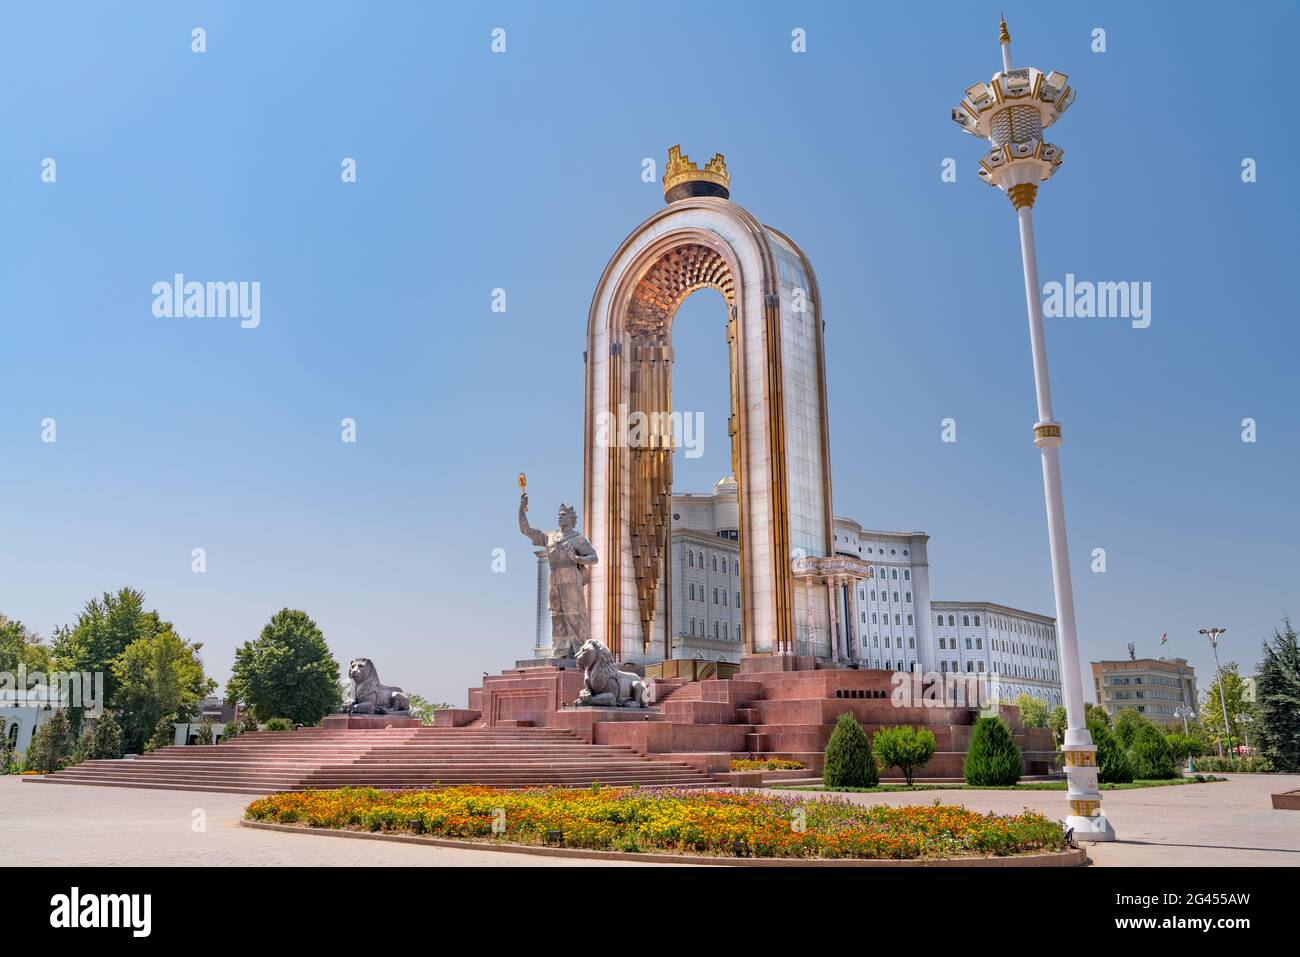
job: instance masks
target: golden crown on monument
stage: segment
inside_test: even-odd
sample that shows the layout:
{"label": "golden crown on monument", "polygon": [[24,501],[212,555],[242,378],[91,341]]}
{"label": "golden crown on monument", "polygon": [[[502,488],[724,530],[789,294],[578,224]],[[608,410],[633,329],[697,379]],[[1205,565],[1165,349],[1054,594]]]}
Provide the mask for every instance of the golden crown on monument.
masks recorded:
{"label": "golden crown on monument", "polygon": [[729,191],[730,176],[723,154],[718,153],[701,169],[686,156],[682,154],[680,144],[669,148],[667,163],[663,179],[664,190],[666,195],[675,187],[683,183],[694,182],[710,183]]}

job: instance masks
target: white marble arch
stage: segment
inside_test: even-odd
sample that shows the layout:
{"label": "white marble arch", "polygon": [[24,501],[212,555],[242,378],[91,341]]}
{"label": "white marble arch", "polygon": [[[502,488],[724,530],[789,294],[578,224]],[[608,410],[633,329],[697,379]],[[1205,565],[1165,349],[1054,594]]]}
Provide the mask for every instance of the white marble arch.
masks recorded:
{"label": "white marble arch", "polygon": [[[704,244],[727,262],[733,281],[737,324],[740,446],[737,472],[741,509],[742,642],[744,654],[794,653],[795,621],[804,629],[808,614],[805,591],[793,585],[791,559],[834,554],[822,323],[816,280],[808,260],[792,241],[731,201],[714,197],[694,197],[674,202],[642,223],[620,246],[601,275],[589,313],[585,375],[584,522],[586,534],[601,557],[587,589],[593,636],[605,639],[620,660],[644,663],[663,658],[663,645],[653,641],[643,647],[629,529],[630,478],[628,449],[611,449],[601,440],[598,416],[629,402],[629,363],[610,361],[614,346],[625,350],[630,340],[624,325],[634,288],[656,263],[679,247]],[[817,645],[829,649],[830,598],[825,589],[811,599]],[[611,366],[619,367],[618,382],[611,382]]]}

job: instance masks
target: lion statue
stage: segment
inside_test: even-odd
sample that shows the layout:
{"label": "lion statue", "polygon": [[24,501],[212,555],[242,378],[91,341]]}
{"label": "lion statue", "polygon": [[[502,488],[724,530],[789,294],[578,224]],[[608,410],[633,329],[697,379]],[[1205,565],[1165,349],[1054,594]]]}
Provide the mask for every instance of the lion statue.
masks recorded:
{"label": "lion statue", "polygon": [[367,658],[356,658],[351,661],[348,669],[349,685],[342,708],[342,713],[383,715],[398,712],[410,711],[410,698],[399,688],[383,685],[371,660]]}
{"label": "lion statue", "polygon": [[647,706],[649,698],[647,684],[635,673],[619,670],[611,652],[601,640],[595,638],[586,640],[576,655],[575,663],[584,670],[584,687],[575,702],[574,706],[643,708]]}

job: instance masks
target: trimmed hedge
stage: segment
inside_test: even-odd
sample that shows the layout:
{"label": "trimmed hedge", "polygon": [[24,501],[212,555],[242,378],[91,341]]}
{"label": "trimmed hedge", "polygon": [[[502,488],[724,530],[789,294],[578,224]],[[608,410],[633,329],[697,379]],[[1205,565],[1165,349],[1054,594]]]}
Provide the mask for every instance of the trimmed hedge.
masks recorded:
{"label": "trimmed hedge", "polygon": [[981,787],[1014,785],[1019,781],[1022,767],[1021,754],[1007,727],[1000,718],[993,716],[979,717],[972,731],[964,766],[964,776],[967,784]]}
{"label": "trimmed hedge", "polygon": [[824,753],[823,783],[826,788],[851,787],[872,787],[878,783],[878,775],[870,740],[851,713],[845,712],[840,715]]}

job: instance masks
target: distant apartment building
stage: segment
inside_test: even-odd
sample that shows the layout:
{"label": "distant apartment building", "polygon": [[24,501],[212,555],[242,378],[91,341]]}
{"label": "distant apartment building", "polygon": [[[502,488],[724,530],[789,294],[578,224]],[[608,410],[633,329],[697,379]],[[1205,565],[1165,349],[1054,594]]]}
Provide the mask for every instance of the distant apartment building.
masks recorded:
{"label": "distant apartment building", "polygon": [[1194,669],[1186,659],[1164,657],[1091,662],[1097,703],[1112,717],[1123,708],[1130,707],[1142,714],[1159,721],[1175,721],[1175,711],[1183,704],[1197,711],[1197,689]]}

